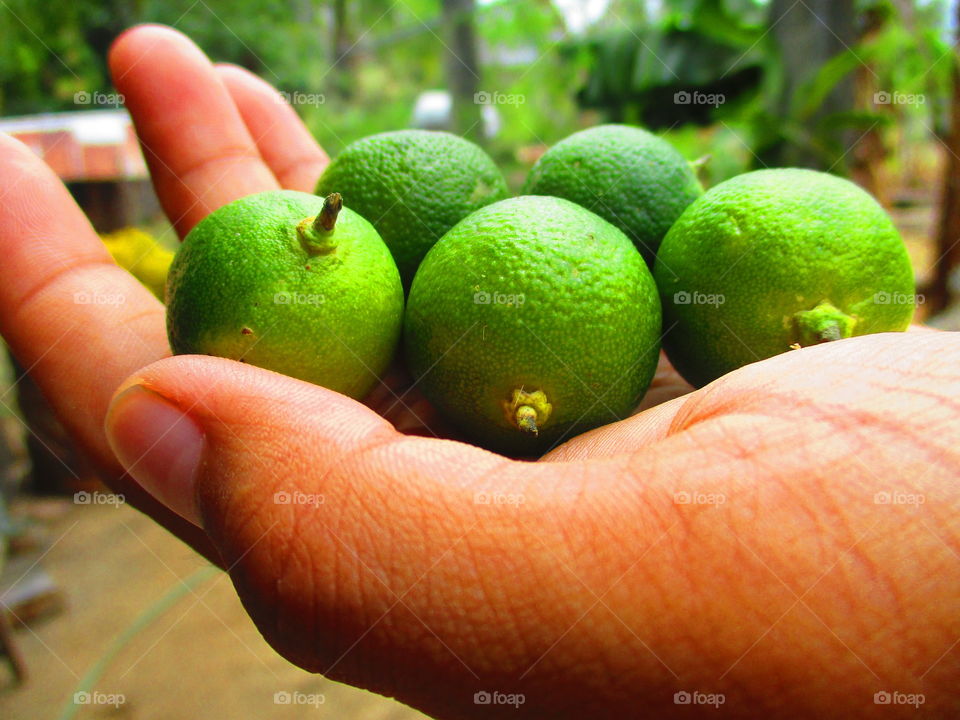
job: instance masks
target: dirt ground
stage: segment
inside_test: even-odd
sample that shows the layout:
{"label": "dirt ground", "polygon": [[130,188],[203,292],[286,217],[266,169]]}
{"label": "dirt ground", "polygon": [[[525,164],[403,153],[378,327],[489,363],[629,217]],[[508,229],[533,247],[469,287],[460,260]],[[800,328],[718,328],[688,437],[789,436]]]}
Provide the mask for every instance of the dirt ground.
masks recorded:
{"label": "dirt ground", "polygon": [[[415,720],[427,717],[393,701],[304,672],[285,661],[265,643],[242,608],[227,576],[210,568],[209,576],[132,639],[110,662],[104,675],[91,690],[91,703],[81,705],[73,717],[154,720],[217,718],[268,720],[286,718],[361,718],[365,720]],[[42,559],[42,567],[52,576],[63,595],[64,608],[54,616],[13,632],[30,674],[24,687],[14,688],[7,666],[0,669],[0,716],[6,720],[57,720],[70,702],[81,679],[132,622],[181,580],[210,565],[143,515],[126,506],[86,506],[60,500],[51,513],[48,499],[43,533],[51,545]],[[11,508],[20,516],[35,500]],[[124,700],[114,708],[110,700]]]}

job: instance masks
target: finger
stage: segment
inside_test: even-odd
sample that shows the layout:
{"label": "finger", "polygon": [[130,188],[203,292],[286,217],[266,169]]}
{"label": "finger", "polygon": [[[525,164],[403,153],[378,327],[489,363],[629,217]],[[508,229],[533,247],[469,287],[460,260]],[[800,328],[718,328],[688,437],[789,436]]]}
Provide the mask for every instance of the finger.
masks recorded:
{"label": "finger", "polygon": [[163,26],[145,25],[126,31],[114,43],[109,52],[109,65],[115,86],[123,94],[137,131],[158,197],[168,217],[181,237],[213,210],[239,197],[280,187],[277,180],[264,162],[231,96],[212,64],[199,48],[181,33]]}
{"label": "finger", "polygon": [[694,388],[682,378],[669,361],[665,352],[661,351],[657,368],[653,379],[636,412],[643,411],[692,392]]}
{"label": "finger", "polygon": [[[245,606],[269,641],[290,660],[325,675],[391,694],[436,716],[478,717],[471,695],[483,686],[524,692],[537,717],[625,716],[641,702],[657,716],[670,714],[676,683],[713,683],[750,647],[750,665],[717,689],[737,694],[737,703],[772,701],[771,677],[791,677],[789,686],[861,677],[858,694],[873,682],[862,662],[902,680],[897,670],[920,641],[926,654],[941,656],[946,607],[926,633],[909,619],[928,605],[920,595],[905,609],[893,603],[865,622],[842,609],[874,592],[878,582],[905,589],[956,564],[945,542],[923,529],[908,536],[923,561],[878,568],[904,533],[909,511],[862,501],[881,487],[923,470],[923,488],[938,499],[929,521],[940,530],[955,508],[948,491],[956,478],[955,409],[943,402],[957,393],[955,339],[934,334],[904,346],[903,337],[879,336],[799,351],[742,369],[684,399],[664,440],[601,461],[517,463],[460,443],[402,436],[368,407],[321,388],[224,359],[181,356],[150,365],[124,384],[107,418],[110,437],[131,472],[182,512],[202,523],[224,557]],[[853,658],[844,644],[823,643],[824,614],[838,635],[868,638],[892,625],[903,641],[892,654],[875,645]],[[799,691],[789,696],[802,717],[844,701],[842,694],[812,697]],[[859,543],[857,567],[825,577],[824,570]],[[524,498],[512,509],[476,500],[483,490]],[[796,592],[820,584],[807,612],[792,613]],[[726,498],[717,506],[684,504],[677,492]],[[876,418],[877,441],[841,430]],[[603,699],[632,688],[614,712]],[[780,622],[777,637],[758,646],[756,639]],[[798,669],[797,653],[819,661]],[[811,400],[826,391],[831,399],[820,408]],[[558,698],[557,678],[571,691]],[[910,370],[920,357],[926,372]]]}
{"label": "finger", "polygon": [[[424,669],[423,625],[402,620],[412,612],[439,629],[465,610],[461,603],[464,573],[477,581],[470,564],[474,549],[487,571],[491,562],[523,563],[521,557],[505,558],[501,545],[520,547],[534,538],[520,538],[511,517],[474,502],[476,492],[496,489],[512,496],[524,492],[531,502],[540,491],[574,494],[581,481],[574,474],[564,477],[463,444],[401,435],[374,411],[342,395],[254,367],[210,357],[178,356],[145,368],[123,385],[110,412],[107,426],[117,452],[131,472],[173,507],[202,524],[220,548],[245,605],[269,641],[290,660],[331,677],[394,693],[401,688],[383,686],[383,677],[402,677],[405,701],[425,703],[437,676]],[[465,668],[450,655],[428,662],[458,676]],[[477,623],[495,627],[489,612],[463,623],[465,634]],[[199,449],[187,454],[202,459],[189,469],[183,461],[185,444]],[[418,582],[431,570],[431,582]],[[525,470],[512,476],[507,468]],[[482,526],[479,546],[474,537]]]}
{"label": "finger", "polygon": [[[54,173],[22,144],[0,133],[0,208],[0,331],[20,363],[35,380],[67,429],[104,473],[104,479],[134,505],[159,521],[209,557],[215,557],[206,538],[164,507],[126,476],[110,449],[102,427],[111,395],[121,380],[135,370],[169,354],[162,305],[129,274],[116,265],[88,221]],[[0,396],[2,404],[9,406],[14,399]]]}
{"label": "finger", "polygon": [[263,159],[283,188],[313,193],[318,179],[330,160],[305,126],[291,105],[271,85],[252,73],[236,65],[217,64],[217,72],[233,99]]}
{"label": "finger", "polygon": [[[300,458],[296,463],[305,462],[323,475],[326,468],[361,450],[365,446],[423,440],[397,432],[380,414],[345,396],[289,377],[236,362],[204,356],[178,356],[139,371],[119,386],[108,420],[108,434],[121,459],[134,459],[132,473],[170,500],[184,516],[202,525],[193,486],[204,484],[203,469],[212,474],[230,473],[230,466],[247,466],[251,474],[259,474],[257,494],[290,488],[291,475],[271,467],[273,453]],[[149,442],[141,429],[153,423],[128,421],[134,414],[124,412],[128,404],[147,407],[151,402],[178,408],[199,429],[192,441],[209,449],[204,452],[189,450],[188,457],[203,459],[204,467],[184,477],[168,471],[186,449],[183,439],[156,441],[166,430],[153,429]],[[400,473],[418,482],[433,483],[437,471],[483,472],[506,462],[503,458],[471,446],[450,442],[423,455],[411,454]],[[357,493],[380,495],[385,476],[358,473],[349,481]],[[301,445],[306,426],[318,435]],[[250,431],[259,436],[254,443],[242,437]],[[224,457],[211,467],[212,454]],[[464,469],[464,463],[477,465],[477,470]],[[139,443],[143,452],[127,449]],[[301,425],[297,439],[291,428]],[[157,480],[157,468],[164,477]]]}
{"label": "finger", "polygon": [[544,455],[541,460],[558,461],[610,457],[623,453],[625,448],[637,449],[664,438],[674,417],[683,405],[684,397],[695,390],[675,370],[663,351],[661,352],[656,373],[635,414],[629,418],[581,434],[567,441]]}
{"label": "finger", "polygon": [[676,397],[628,418],[581,434],[569,440],[541,457],[542,462],[552,462],[606,458],[622,455],[626,450],[640,449],[666,437],[672,421],[680,411],[688,398]]}

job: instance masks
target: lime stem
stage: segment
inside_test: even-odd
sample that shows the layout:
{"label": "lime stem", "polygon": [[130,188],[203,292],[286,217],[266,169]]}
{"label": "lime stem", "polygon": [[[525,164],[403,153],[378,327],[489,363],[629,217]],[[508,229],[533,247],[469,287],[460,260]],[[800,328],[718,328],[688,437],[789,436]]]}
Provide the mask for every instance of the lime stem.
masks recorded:
{"label": "lime stem", "polygon": [[507,421],[524,433],[536,436],[547,421],[552,411],[552,406],[543,390],[528,392],[521,387],[513,390],[509,399],[504,402],[504,408]]}
{"label": "lime stem", "polygon": [[827,301],[823,301],[813,309],[799,312],[794,315],[799,337],[799,343],[802,347],[851,337],[856,323],[856,319],[844,313]]}
{"label": "lime stem", "polygon": [[689,164],[692,170],[696,173],[701,169],[707,165],[712,159],[712,154],[708,153],[690,162]]}
{"label": "lime stem", "polygon": [[337,220],[338,215],[342,208],[342,196],[338,193],[332,193],[325,198],[323,207],[321,211],[316,217],[313,224],[313,230],[318,233],[329,232],[333,230]]}
{"label": "lime stem", "polygon": [[313,218],[307,218],[298,223],[297,230],[303,244],[309,253],[313,255],[330,252],[337,246],[333,236],[334,230],[338,216],[343,206],[342,197],[339,193],[332,193],[325,198],[321,211]]}
{"label": "lime stem", "polygon": [[528,405],[522,405],[517,408],[515,415],[517,426],[522,432],[538,435],[539,431],[537,424],[537,413],[536,409]]}

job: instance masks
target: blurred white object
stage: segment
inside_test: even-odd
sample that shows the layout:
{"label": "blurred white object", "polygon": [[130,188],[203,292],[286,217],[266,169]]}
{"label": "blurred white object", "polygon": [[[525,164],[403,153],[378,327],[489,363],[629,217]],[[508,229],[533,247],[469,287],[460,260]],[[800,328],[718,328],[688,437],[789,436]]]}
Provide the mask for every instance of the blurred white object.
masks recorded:
{"label": "blurred white object", "polygon": [[[450,130],[452,122],[452,96],[447,90],[429,90],[420,93],[415,103],[413,112],[412,127],[435,130]],[[494,138],[501,129],[501,120],[500,115],[496,108],[491,105],[485,104],[480,107],[484,138]]]}

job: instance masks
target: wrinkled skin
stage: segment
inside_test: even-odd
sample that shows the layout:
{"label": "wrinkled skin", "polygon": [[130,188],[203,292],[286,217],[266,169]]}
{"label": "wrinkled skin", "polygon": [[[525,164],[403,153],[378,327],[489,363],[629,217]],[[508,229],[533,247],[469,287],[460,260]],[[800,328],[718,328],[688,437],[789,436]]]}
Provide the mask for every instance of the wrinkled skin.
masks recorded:
{"label": "wrinkled skin", "polygon": [[[796,351],[743,368],[694,393],[663,366],[643,413],[571,440],[538,463],[513,461],[456,441],[435,439],[431,409],[413,393],[383,388],[365,405],[315,386],[234,362],[208,357],[168,357],[163,306],[112,261],[63,186],[24,146],[0,136],[0,331],[114,489],[213,561],[227,567],[243,603],[269,642],[294,664],[391,696],[441,718],[606,718],[687,716],[689,709],[674,703],[674,692],[724,693],[722,706],[696,709],[712,717],[857,718],[911,716],[912,706],[873,704],[875,691],[922,692],[929,717],[960,716],[960,499],[960,342],[955,334],[924,331],[863,337]],[[186,38],[168,29],[142,26],[121,36],[110,53],[111,71],[135,120],[162,204],[181,237],[207,213],[238,196],[280,187],[309,191],[328,160],[289,107],[274,101],[273,90],[241,69],[212,65]],[[524,693],[520,707],[474,704],[474,692]],[[76,304],[76,292],[121,293],[123,305]],[[323,494],[321,505],[274,503],[279,491]],[[198,469],[191,473],[187,437],[202,432]],[[523,504],[477,504],[476,492],[500,493]],[[176,443],[165,442],[163,418],[177,417]],[[878,504],[875,494],[892,491],[909,500]],[[684,491],[714,502],[676,503]]]}

